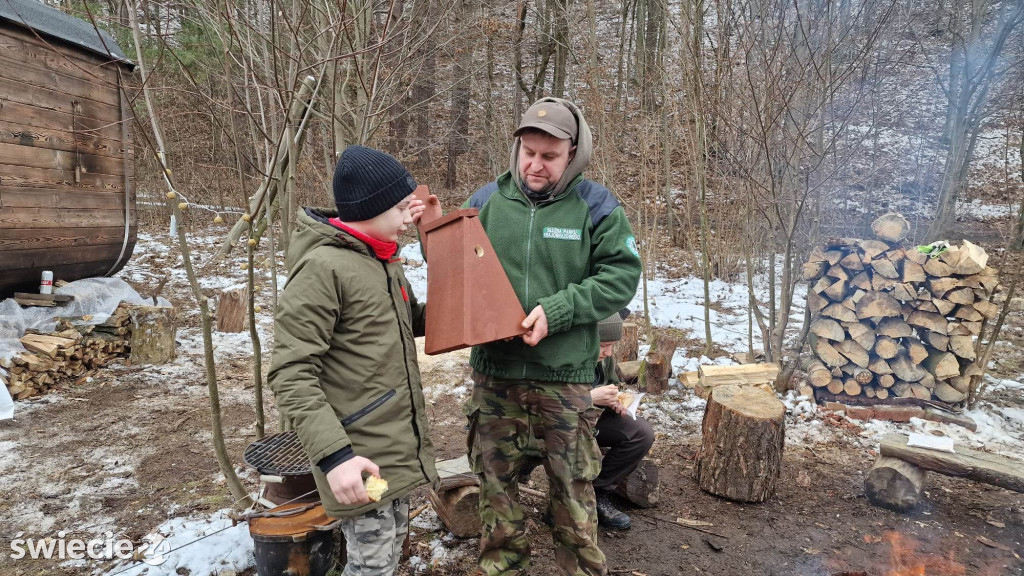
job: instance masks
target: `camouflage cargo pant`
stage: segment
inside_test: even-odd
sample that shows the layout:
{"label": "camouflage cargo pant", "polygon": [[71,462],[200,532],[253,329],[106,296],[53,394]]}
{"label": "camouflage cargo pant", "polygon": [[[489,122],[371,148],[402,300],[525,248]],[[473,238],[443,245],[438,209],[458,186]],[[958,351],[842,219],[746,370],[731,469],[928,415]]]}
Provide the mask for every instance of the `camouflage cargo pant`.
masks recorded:
{"label": "camouflage cargo pant", "polygon": [[525,574],[529,563],[530,547],[526,532],[524,511],[518,501],[517,477],[523,465],[538,445],[542,451],[549,484],[556,562],[561,573],[567,576],[593,576],[607,574],[605,557],[597,545],[596,501],[592,481],[600,471],[601,456],[594,434],[594,427],[600,412],[592,406],[589,384],[579,384],[499,379],[473,372],[474,389],[465,409],[470,423],[468,442],[470,464],[480,478],[480,513],[482,521],[479,567],[484,576],[509,576]]}
{"label": "camouflage cargo pant", "polygon": [[347,561],[342,576],[394,576],[401,557],[403,543],[409,528],[409,498],[405,497],[394,500],[374,510],[369,511],[359,516],[344,519],[340,525],[346,541]]}

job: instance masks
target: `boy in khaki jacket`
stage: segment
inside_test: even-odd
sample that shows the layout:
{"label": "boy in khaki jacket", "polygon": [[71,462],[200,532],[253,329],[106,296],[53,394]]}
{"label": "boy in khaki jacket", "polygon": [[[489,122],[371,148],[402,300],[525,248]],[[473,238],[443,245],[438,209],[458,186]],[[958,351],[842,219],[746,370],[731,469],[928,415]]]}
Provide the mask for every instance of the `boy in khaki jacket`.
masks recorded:
{"label": "boy in khaki jacket", "polygon": [[[343,576],[391,576],[396,570],[408,525],[410,491],[437,478],[413,337],[424,334],[425,305],[416,300],[397,257],[399,236],[422,212],[425,206],[411,195],[416,185],[408,171],[392,156],[367,148],[352,145],[340,156],[332,186],[337,210],[301,208],[287,254],[290,275],[277,310],[273,358],[268,380],[282,414],[293,426],[310,462],[327,515],[343,519],[341,526],[348,545],[348,561]],[[389,488],[373,502],[364,484],[363,474],[386,479]]]}

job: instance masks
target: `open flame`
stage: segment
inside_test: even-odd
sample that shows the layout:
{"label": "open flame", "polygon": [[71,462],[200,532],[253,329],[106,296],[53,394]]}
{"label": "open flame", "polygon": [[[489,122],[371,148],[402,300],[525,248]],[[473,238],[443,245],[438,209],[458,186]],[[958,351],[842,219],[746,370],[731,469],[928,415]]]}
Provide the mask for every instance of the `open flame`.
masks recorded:
{"label": "open flame", "polygon": [[887,532],[883,538],[890,543],[892,551],[889,570],[885,572],[885,576],[967,576],[966,567],[954,560],[952,552],[950,552],[948,558],[937,555],[926,555],[918,552],[919,542],[912,538],[902,535],[897,532]]}

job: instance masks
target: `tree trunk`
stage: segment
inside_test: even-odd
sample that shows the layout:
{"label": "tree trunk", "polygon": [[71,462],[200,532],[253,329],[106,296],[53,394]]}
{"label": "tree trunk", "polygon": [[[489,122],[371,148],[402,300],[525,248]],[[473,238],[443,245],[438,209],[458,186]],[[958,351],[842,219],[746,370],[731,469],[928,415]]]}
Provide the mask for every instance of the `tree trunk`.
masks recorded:
{"label": "tree trunk", "polygon": [[865,481],[865,492],[869,500],[876,505],[900,512],[908,511],[916,506],[922,493],[926,476],[926,472],[914,465],[899,459],[880,455],[869,472]]}
{"label": "tree trunk", "polygon": [[740,502],[762,502],[770,496],[780,473],[785,435],[785,407],[774,394],[756,387],[730,386],[715,387],[708,402],[702,424],[702,443],[696,459],[695,477],[701,489],[715,495]]}

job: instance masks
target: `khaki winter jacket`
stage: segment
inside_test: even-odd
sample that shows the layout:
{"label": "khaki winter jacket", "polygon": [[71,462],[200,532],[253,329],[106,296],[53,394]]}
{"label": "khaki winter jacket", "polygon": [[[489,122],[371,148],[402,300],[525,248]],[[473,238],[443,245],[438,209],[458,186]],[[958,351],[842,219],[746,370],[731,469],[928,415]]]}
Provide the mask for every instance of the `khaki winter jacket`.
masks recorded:
{"label": "khaki winter jacket", "polygon": [[[309,459],[326,512],[333,517],[355,516],[401,496],[436,478],[433,449],[428,436],[428,425],[413,336],[423,336],[426,305],[418,303],[399,263],[379,261],[366,244],[327,223],[334,210],[300,209],[287,254],[290,275],[279,302],[275,327],[275,343],[268,381],[282,413],[294,427]],[[316,462],[345,447],[379,465],[381,477],[390,483],[382,501],[352,508],[338,504]]]}

